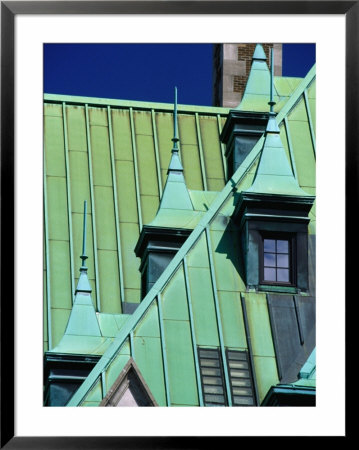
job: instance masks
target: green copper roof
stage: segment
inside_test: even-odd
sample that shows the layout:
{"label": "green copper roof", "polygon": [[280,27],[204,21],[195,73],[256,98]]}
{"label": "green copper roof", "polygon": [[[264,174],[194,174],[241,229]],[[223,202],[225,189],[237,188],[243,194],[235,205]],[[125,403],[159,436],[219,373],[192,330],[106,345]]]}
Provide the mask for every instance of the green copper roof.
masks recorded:
{"label": "green copper roof", "polygon": [[[91,296],[95,310],[100,313],[121,314],[123,302],[140,303],[140,261],[133,252],[143,225],[151,223],[155,218],[162,196],[164,205],[174,207],[167,200],[167,194],[163,195],[171,159],[171,140],[173,136],[173,104],[155,103],[44,94],[44,170],[45,222],[44,245],[46,257],[45,288],[47,311],[45,327],[45,348],[50,349],[56,346],[63,336],[72,307],[72,300],[80,275],[77,269],[77,260],[82,251],[83,211],[83,200],[88,199],[87,209],[88,227],[87,263],[88,267],[87,278],[92,290]],[[196,191],[219,191],[224,187],[226,167],[223,148],[219,138],[229,108],[178,105],[177,115],[179,142],[179,160],[185,172],[185,183],[178,183],[176,175],[170,176],[168,190],[183,190],[187,211],[194,220],[192,227],[198,222],[198,216],[192,208],[192,195],[187,194],[186,189]]]}
{"label": "green copper roof", "polygon": [[[251,68],[245,90],[242,98],[236,110],[245,111],[252,111],[263,112],[268,110],[268,104],[270,93],[270,72],[266,60],[266,56],[262,46],[258,44],[253,55]],[[302,80],[301,78],[281,77],[274,77],[274,100],[276,104],[274,108],[274,112],[279,112],[284,106]]]}
{"label": "green copper roof", "polygon": [[253,184],[246,192],[253,193],[290,195],[297,196],[308,196],[308,194],[302,190],[294,176],[284,149],[280,136],[280,132],[274,115],[270,115],[265,135],[265,140],[257,170]]}
{"label": "green copper roof", "polygon": [[[254,180],[269,176],[286,178],[292,176],[304,193],[315,194],[315,68],[305,79],[282,90],[289,93],[277,116],[233,176],[227,180],[224,153],[219,136],[229,109],[188,106],[178,106],[178,149],[171,155],[169,146],[175,121],[171,105],[45,95],[45,174],[44,178],[45,208],[45,289],[48,312],[45,330],[51,330],[44,340],[54,352],[102,356],[93,370],[71,400],[68,406],[97,406],[131,356],[134,359],[159,405],[188,406],[201,404],[201,384],[197,359],[197,346],[218,347],[225,362],[227,349],[248,350],[248,331],[253,351],[259,401],[263,399],[269,388],[278,384],[277,365],[265,292],[247,292],[241,273],[241,251],[236,228],[231,219],[239,194],[250,189]],[[193,229],[188,238],[140,304],[140,263],[133,252],[143,224]],[[76,260],[81,253],[83,198],[89,199],[88,224],[88,270],[75,276]],[[170,194],[167,209],[160,204],[174,186],[165,185],[169,181],[184,186],[191,206],[180,210]],[[131,315],[121,314],[123,302],[139,303],[138,308]],[[315,208],[311,212],[309,232],[315,234]],[[273,151],[281,162],[280,169],[266,154]],[[173,177],[184,172],[186,180]],[[248,323],[244,323],[244,308],[247,312]],[[89,325],[83,326],[81,319],[89,320]],[[71,298],[76,290],[74,305]]]}
{"label": "green copper roof", "polygon": [[[171,227],[184,228],[183,223],[187,224],[192,221],[192,214],[188,215],[184,214],[182,218],[181,211],[193,211],[193,206],[191,200],[185,181],[183,172],[184,172],[179,156],[179,150],[178,143],[179,141],[177,129],[177,88],[175,88],[174,119],[174,134],[172,139],[173,143],[172,154],[167,174],[167,179],[160,202],[159,208],[153,221],[149,224],[150,226]],[[174,220],[177,216],[179,219],[179,224],[174,224]],[[177,210],[177,214],[173,214],[173,210]]]}
{"label": "green copper roof", "polygon": [[193,210],[193,208],[186,184],[183,173],[183,168],[179,170],[180,162],[179,157],[177,152],[172,155],[170,165],[168,171],[168,175],[159,207],[159,210],[164,209],[170,209]]}
{"label": "green copper roof", "polygon": [[[120,369],[128,358],[129,345],[133,352],[132,356],[138,365],[156,399],[160,405],[197,404],[200,386],[195,374],[194,355],[196,345],[204,345],[245,349],[247,345],[244,333],[243,313],[241,307],[240,292],[243,293],[248,315],[254,353],[259,396],[261,400],[272,385],[278,384],[276,364],[265,293],[246,293],[244,284],[236,268],[239,264],[239,249],[233,247],[236,240],[232,235],[237,230],[231,230],[229,219],[234,209],[236,194],[251,186],[257,162],[265,141],[263,136],[220,193],[200,193],[190,191],[194,205],[201,205],[203,199],[202,216],[191,234],[136,310],[123,325],[113,342],[79,390],[70,401],[69,406],[81,405],[86,406],[91,400],[92,393],[101,383],[101,373],[106,377]],[[301,90],[278,115],[276,119],[281,126],[296,113],[296,107],[309,83],[313,80],[314,72],[301,84]],[[294,133],[291,142],[294,158],[297,147],[302,143]],[[279,132],[270,123],[268,134]],[[260,321],[261,327],[255,326]]]}
{"label": "green copper roof", "polygon": [[[270,95],[270,72],[266,61],[266,57],[262,46],[258,43],[253,56],[252,63],[245,90],[241,101],[236,110],[245,111],[268,111],[268,103]],[[276,91],[274,93],[276,103],[278,103],[280,99]]]}
{"label": "green copper roof", "polygon": [[273,52],[271,49],[271,71],[269,79],[267,81],[269,89],[268,103],[270,112],[268,122],[265,133],[265,140],[253,184],[246,192],[251,193],[288,195],[297,196],[308,196],[308,194],[301,189],[291,167],[281,140],[279,127],[275,118],[274,108],[275,104],[274,97],[274,71]]}
{"label": "green copper roof", "polygon": [[[82,265],[80,269],[80,275],[75,294],[74,301],[64,335],[59,344],[61,351],[58,346],[54,351],[63,353],[74,352],[73,341],[77,342],[77,337],[81,336],[81,341],[88,350],[93,347],[93,338],[101,337],[101,333],[96,314],[91,297],[91,287],[88,278],[85,262],[87,258],[86,253],[86,215],[87,209],[85,200],[84,206],[83,223],[83,241],[81,258],[82,260]],[[102,344],[102,340],[95,340],[95,347]],[[89,347],[85,344],[89,336],[91,343]]]}

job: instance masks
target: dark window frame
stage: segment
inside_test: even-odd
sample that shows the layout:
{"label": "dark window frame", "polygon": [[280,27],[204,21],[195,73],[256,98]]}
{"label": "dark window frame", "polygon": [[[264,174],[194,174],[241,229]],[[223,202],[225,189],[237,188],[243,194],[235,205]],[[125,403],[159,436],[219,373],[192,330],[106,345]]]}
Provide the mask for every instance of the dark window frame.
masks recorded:
{"label": "dark window frame", "polygon": [[[260,234],[261,236],[259,250],[259,279],[260,285],[265,286],[295,287],[297,286],[297,271],[296,248],[296,233],[274,232],[261,232]],[[280,281],[266,280],[264,276],[264,268],[269,266],[264,266],[264,254],[266,253],[264,250],[264,239],[274,240],[276,241],[281,240],[288,241],[289,245],[289,282],[284,281]],[[276,255],[282,253],[274,251]],[[272,268],[278,269],[277,265]]]}

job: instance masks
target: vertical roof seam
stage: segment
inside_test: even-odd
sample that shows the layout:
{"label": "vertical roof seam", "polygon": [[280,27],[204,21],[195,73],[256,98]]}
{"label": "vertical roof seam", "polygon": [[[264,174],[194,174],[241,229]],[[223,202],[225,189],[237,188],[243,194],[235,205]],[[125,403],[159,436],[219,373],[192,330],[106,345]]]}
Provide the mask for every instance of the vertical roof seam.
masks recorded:
{"label": "vertical roof seam", "polygon": [[136,143],[134,123],[133,116],[133,111],[132,107],[129,108],[130,120],[131,137],[132,145],[133,161],[134,165],[135,179],[136,199],[137,203],[138,223],[140,232],[142,229],[142,215],[140,199],[139,178],[137,159],[137,148]]}
{"label": "vertical roof seam", "polygon": [[64,137],[64,154],[65,162],[66,184],[67,209],[68,217],[69,239],[70,266],[71,296],[71,301],[73,305],[74,299],[73,295],[75,291],[74,272],[74,265],[73,242],[72,217],[71,192],[71,184],[69,164],[68,136],[67,128],[66,111],[66,104],[64,101],[62,104],[62,117]]}
{"label": "vertical roof seam", "polygon": [[86,132],[87,148],[88,160],[89,178],[91,209],[92,226],[93,244],[94,263],[95,269],[95,275],[96,297],[96,302],[97,310],[101,311],[100,289],[98,267],[97,241],[96,224],[95,206],[94,191],[93,174],[92,167],[92,158],[91,139],[89,117],[88,109],[88,105],[86,103],[85,108]]}
{"label": "vertical roof seam", "polygon": [[109,105],[107,108],[108,123],[108,127],[110,150],[111,169],[112,175],[112,181],[114,204],[115,227],[116,231],[117,253],[117,257],[119,269],[119,277],[120,291],[121,311],[123,311],[123,302],[125,301],[124,288],[124,282],[122,261],[121,238],[119,217],[118,210],[117,186],[116,177],[116,172],[114,155],[113,134],[111,112],[111,108]]}

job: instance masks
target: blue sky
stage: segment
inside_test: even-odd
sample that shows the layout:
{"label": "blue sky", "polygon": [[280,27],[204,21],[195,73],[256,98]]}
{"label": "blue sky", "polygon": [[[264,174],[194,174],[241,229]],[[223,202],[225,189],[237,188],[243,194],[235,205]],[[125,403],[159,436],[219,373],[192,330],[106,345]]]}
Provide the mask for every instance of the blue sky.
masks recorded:
{"label": "blue sky", "polygon": [[[178,102],[183,104],[212,105],[212,57],[213,53],[211,44],[44,44],[44,92],[58,94],[171,103],[173,99],[174,86],[178,87]],[[283,44],[283,75],[304,77],[315,61],[315,44]]]}

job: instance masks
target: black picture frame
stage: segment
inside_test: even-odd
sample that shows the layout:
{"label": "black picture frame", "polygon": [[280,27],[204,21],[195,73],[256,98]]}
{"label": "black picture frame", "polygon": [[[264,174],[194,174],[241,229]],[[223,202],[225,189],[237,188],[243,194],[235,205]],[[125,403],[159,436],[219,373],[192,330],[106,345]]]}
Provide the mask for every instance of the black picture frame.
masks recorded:
{"label": "black picture frame", "polygon": [[[15,197],[14,160],[14,104],[15,16],[21,14],[197,14],[330,14],[345,15],[346,27],[346,175],[345,183],[346,193],[346,236],[350,236],[350,247],[347,246],[345,259],[347,268],[357,247],[356,220],[350,220],[350,212],[357,203],[358,183],[358,158],[359,138],[358,129],[359,90],[357,86],[359,75],[358,59],[359,53],[359,1],[214,1],[197,0],[193,1],[1,1],[1,217],[1,388],[0,392],[1,412],[1,433],[0,447],[8,449],[59,449],[172,448],[196,448],[206,445],[215,445],[219,439],[222,446],[224,437],[96,437],[35,437],[15,436],[14,375],[14,306],[15,290],[14,253]],[[346,271],[346,296],[351,290],[350,275]],[[335,98],[333,98],[333,111],[335,108]]]}

